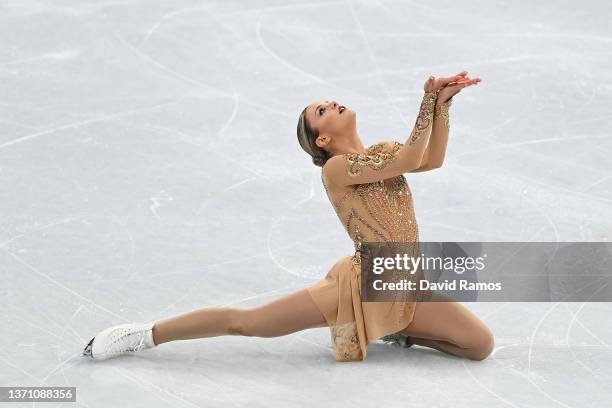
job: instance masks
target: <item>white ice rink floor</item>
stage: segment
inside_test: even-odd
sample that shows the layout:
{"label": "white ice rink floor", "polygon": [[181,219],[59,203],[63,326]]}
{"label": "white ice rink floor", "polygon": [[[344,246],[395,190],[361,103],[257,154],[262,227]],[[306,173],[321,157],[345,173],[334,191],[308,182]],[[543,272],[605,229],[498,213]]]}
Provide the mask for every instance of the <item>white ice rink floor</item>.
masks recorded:
{"label": "white ice rink floor", "polygon": [[413,193],[422,241],[610,241],[612,229],[612,96],[612,7],[608,1],[491,2],[339,1],[59,1],[3,0],[0,9],[0,386],[76,385],[78,407],[519,407],[612,407],[611,303],[466,303],[495,332],[495,352],[483,362],[465,360],[423,347],[402,350],[382,343],[370,345],[367,359],[359,363],[335,363],[327,329],[313,329],[274,339],[225,337],[171,343],[137,354],[97,364],[78,355],[91,336],[111,325],[134,321],[152,321],[205,306],[255,306],[314,283],[354,248],[326,197],[316,169],[296,142],[298,113],[313,100],[334,99],[356,111],[359,132],[367,145],[385,139],[404,141],[412,129],[427,75],[448,76],[466,69],[483,82],[456,95],[451,111],[450,140],[444,166],[434,172],[406,174]]}

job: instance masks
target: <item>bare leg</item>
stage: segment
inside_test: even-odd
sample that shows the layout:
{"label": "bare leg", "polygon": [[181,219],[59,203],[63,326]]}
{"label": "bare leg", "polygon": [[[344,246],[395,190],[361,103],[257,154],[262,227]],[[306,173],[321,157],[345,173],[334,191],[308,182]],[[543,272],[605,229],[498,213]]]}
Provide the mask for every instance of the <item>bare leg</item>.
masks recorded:
{"label": "bare leg", "polygon": [[235,335],[265,337],[273,337],[285,335],[304,329],[327,326],[326,320],[305,288],[261,306],[252,308],[213,307],[200,309],[166,319],[155,323],[153,330],[153,338],[156,345],[176,340],[183,340],[226,335]]}
{"label": "bare leg", "polygon": [[[494,345],[493,335],[489,328],[474,314],[466,307],[459,303],[451,301],[428,301],[417,303],[413,321],[402,332],[407,335],[414,344],[426,346],[451,354],[475,360],[483,360],[492,352]],[[435,296],[444,296],[438,292]]]}

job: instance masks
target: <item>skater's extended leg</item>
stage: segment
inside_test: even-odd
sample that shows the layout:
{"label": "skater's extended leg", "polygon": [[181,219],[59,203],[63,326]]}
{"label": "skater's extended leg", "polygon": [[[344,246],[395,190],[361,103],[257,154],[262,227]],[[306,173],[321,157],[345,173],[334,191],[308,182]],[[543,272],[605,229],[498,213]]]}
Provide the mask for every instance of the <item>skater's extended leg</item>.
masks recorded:
{"label": "skater's extended leg", "polygon": [[275,337],[310,328],[327,326],[326,321],[306,288],[256,308],[209,307],[176,316],[157,322],[122,324],[105,329],[89,341],[82,354],[95,360],[102,360],[137,351],[148,349],[169,341],[191,339],[224,335],[237,335],[267,337]]}
{"label": "skater's extended leg", "polygon": [[285,335],[298,331],[310,328],[327,326],[325,319],[306,288],[275,300],[267,304],[253,308],[211,307],[196,310],[160,321],[155,323],[153,329],[153,337],[156,345],[176,340],[183,340],[226,335],[235,335],[265,337],[273,337]]}

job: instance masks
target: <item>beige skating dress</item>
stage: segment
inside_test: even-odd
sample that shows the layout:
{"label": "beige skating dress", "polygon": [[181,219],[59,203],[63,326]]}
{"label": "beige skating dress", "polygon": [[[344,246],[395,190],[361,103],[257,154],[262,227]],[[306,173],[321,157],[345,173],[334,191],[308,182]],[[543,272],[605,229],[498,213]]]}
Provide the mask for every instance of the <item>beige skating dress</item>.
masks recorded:
{"label": "beige skating dress", "polygon": [[[355,255],[344,257],[337,261],[322,280],[309,288],[309,292],[324,316],[330,328],[332,344],[337,361],[360,361],[366,357],[368,344],[386,335],[395,333],[405,328],[412,322],[417,303],[431,298],[431,292],[418,290],[414,293],[393,294],[392,301],[361,302],[361,243],[376,242],[412,243],[409,256],[418,256],[420,252],[418,228],[413,207],[412,193],[403,174],[414,157],[414,145],[421,147],[427,142],[423,136],[432,132],[434,127],[443,136],[448,135],[450,100],[437,105],[438,90],[425,92],[413,130],[405,145],[396,141],[385,141],[372,145],[363,154],[349,153],[333,156],[323,165],[321,177],[328,196],[339,218],[355,245]],[[419,269],[408,279],[418,284],[424,277],[423,271]],[[435,125],[434,118],[440,118]],[[407,276],[397,276],[401,279]]]}
{"label": "beige skating dress", "polygon": [[[396,141],[385,141],[370,146],[365,154],[347,154],[331,158],[323,167],[321,176],[328,196],[339,218],[355,245],[355,255],[343,257],[335,263],[323,279],[307,289],[325,317],[330,329],[333,349],[337,361],[361,361],[367,356],[367,344],[387,335],[398,332],[411,324],[417,301],[361,302],[360,246],[362,242],[418,242],[418,228],[413,207],[412,193],[396,159],[397,153],[403,145]],[[359,184],[343,185],[334,184],[333,180],[342,180],[342,177],[364,182]]]}

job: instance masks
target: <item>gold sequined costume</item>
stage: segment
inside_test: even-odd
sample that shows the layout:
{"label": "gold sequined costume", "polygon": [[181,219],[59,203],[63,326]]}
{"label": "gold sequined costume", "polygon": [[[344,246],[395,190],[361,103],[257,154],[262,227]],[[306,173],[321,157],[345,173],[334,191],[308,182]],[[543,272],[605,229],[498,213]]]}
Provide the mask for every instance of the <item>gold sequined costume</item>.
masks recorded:
{"label": "gold sequined costume", "polygon": [[[419,233],[414,211],[412,193],[403,174],[406,168],[401,162],[406,156],[400,154],[403,144],[396,141],[384,141],[368,147],[365,154],[349,153],[333,157],[323,166],[321,178],[328,196],[339,218],[355,245],[355,254],[343,257],[335,263],[324,278],[309,288],[309,292],[324,316],[330,328],[332,343],[337,361],[361,361],[367,356],[367,344],[384,336],[398,332],[408,326],[413,318],[417,301],[361,302],[360,248],[363,242],[418,242]],[[425,133],[430,131],[434,116],[443,118],[448,129],[448,109],[450,101],[434,109],[438,91],[425,92],[415,127],[407,141],[410,145],[418,141]]]}

